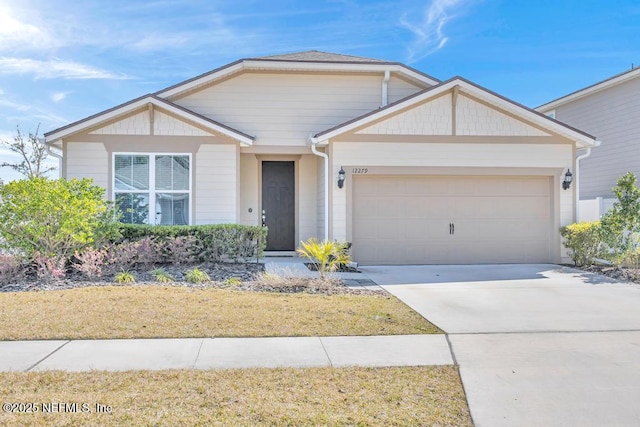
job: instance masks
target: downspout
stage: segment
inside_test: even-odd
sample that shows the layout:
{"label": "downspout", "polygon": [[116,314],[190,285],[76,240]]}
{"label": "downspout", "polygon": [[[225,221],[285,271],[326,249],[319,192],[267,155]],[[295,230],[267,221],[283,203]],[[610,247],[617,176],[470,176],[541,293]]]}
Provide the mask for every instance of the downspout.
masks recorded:
{"label": "downspout", "polygon": [[43,138],[38,138],[38,141],[45,146],[45,147],[47,154],[52,156],[58,159],[58,173],[60,179],[62,176],[62,164],[63,156],[51,150],[51,145],[46,143],[45,139]]}
{"label": "downspout", "polygon": [[329,240],[329,158],[327,154],[317,150],[318,139],[310,136],[309,141],[311,145],[311,150],[313,154],[320,157],[324,159],[324,227],[324,240]]}
{"label": "downspout", "polygon": [[390,72],[391,71],[387,70],[385,72],[383,81],[382,86],[382,107],[386,106],[388,103],[388,82],[390,78]]}
{"label": "downspout", "polygon": [[[593,147],[586,148],[586,152],[576,158],[575,171],[575,186],[576,196],[575,203],[576,221],[579,222],[580,220],[579,210],[580,198],[580,161],[590,156]],[[594,148],[600,146],[601,142],[600,140],[595,140]]]}

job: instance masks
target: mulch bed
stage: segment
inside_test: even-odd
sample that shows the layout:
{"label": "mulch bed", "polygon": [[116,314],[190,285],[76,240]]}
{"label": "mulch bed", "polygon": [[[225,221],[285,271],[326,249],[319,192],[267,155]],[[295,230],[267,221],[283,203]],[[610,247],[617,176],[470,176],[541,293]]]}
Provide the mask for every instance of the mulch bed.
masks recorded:
{"label": "mulch bed", "polygon": [[570,267],[593,273],[600,274],[611,278],[636,284],[640,284],[640,269],[626,267],[604,266],[598,266],[600,265],[578,267],[570,265]]}
{"label": "mulch bed", "polygon": [[[199,289],[213,288],[260,292],[297,293],[305,293],[327,295],[354,294],[367,295],[378,295],[385,292],[378,290],[353,289],[347,286],[339,279],[331,279],[323,281],[317,278],[285,278],[267,275],[261,276],[265,265],[261,263],[218,263],[220,264],[174,265],[157,265],[144,268],[137,268],[129,270],[136,278],[136,284],[118,284],[113,281],[114,275],[109,275],[90,281],[80,273],[76,272],[70,273],[65,278],[45,282],[32,275],[26,277],[4,285],[0,284],[0,292],[42,291],[72,289],[94,286],[178,286]],[[211,282],[201,283],[190,283],[185,280],[185,271],[197,267],[209,275]],[[150,272],[156,268],[162,268],[176,280],[171,283],[158,283]],[[241,282],[235,281],[226,281],[237,277]]]}

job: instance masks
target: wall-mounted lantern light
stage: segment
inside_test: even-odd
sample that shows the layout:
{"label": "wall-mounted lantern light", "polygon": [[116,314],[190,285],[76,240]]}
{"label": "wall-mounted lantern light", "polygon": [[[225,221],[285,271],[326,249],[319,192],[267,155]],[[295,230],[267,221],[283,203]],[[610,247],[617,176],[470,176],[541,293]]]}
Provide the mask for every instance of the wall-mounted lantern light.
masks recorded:
{"label": "wall-mounted lantern light", "polygon": [[337,182],[338,188],[342,189],[343,188],[346,175],[346,173],[342,167],[338,173],[338,180]]}
{"label": "wall-mounted lantern light", "polygon": [[569,189],[571,185],[573,179],[573,175],[570,171],[569,169],[568,169],[564,176],[564,179],[562,183],[562,188],[565,190]]}

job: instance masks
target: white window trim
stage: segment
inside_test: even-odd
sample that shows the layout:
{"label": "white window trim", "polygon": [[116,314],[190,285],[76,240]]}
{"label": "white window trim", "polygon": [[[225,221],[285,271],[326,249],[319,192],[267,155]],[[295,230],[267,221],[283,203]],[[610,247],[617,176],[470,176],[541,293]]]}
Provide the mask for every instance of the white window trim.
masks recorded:
{"label": "white window trim", "polygon": [[[111,200],[115,202],[116,198],[116,193],[126,193],[149,194],[149,209],[148,216],[150,225],[156,225],[155,199],[156,193],[181,194],[188,194],[183,190],[155,190],[155,156],[188,156],[189,160],[189,188],[188,192],[189,198],[189,210],[188,225],[193,224],[193,179],[194,171],[192,153],[166,152],[112,152],[112,172],[111,181],[112,191]],[[117,191],[115,187],[116,168],[115,156],[149,156],[149,190],[137,190]]]}

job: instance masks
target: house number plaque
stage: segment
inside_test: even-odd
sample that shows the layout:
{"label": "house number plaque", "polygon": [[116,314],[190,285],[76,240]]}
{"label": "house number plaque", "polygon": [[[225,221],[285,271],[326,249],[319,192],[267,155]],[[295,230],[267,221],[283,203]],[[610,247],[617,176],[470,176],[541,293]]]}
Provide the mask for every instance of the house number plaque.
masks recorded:
{"label": "house number plaque", "polygon": [[352,174],[367,174],[369,170],[367,169],[369,168],[352,168]]}

